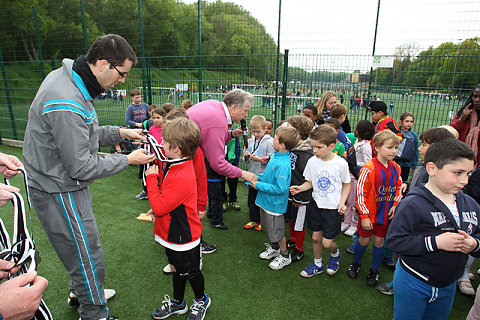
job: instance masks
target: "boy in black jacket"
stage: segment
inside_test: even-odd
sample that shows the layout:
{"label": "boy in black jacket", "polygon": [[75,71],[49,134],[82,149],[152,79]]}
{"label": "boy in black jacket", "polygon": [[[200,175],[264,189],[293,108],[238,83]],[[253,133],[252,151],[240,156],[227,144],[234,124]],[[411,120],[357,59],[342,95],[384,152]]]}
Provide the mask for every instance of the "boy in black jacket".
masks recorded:
{"label": "boy in black jacket", "polygon": [[405,198],[398,205],[387,235],[387,243],[388,249],[396,252],[399,256],[394,276],[394,319],[421,319],[427,316],[431,319],[447,319],[453,303],[457,279],[462,275],[469,254],[480,257],[479,245],[480,231],[478,224],[480,207],[472,198],[464,194],[461,190],[468,182],[468,176],[474,170],[476,157],[469,146],[455,139],[447,139],[431,144],[425,156],[426,170],[429,176],[427,183],[411,190]]}

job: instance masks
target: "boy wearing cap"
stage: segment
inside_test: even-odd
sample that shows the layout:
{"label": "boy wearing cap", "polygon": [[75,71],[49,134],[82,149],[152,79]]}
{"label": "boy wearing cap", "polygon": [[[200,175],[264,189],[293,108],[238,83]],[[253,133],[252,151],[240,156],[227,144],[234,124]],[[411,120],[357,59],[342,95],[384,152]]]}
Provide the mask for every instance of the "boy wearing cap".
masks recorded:
{"label": "boy wearing cap", "polygon": [[379,132],[385,129],[388,129],[395,133],[399,138],[402,138],[402,133],[394,119],[389,116],[388,117],[387,106],[383,101],[371,101],[369,105],[370,110],[372,118],[372,122],[374,123],[375,127],[375,132]]}

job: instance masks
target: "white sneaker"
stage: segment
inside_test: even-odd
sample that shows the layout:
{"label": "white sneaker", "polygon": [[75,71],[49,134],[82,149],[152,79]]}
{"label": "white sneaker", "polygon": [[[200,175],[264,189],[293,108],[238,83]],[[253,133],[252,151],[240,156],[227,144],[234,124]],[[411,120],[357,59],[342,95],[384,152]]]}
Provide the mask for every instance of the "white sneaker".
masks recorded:
{"label": "white sneaker", "polygon": [[347,230],[350,226],[350,224],[343,222],[341,222],[341,232],[343,232]]}
{"label": "white sneaker", "polygon": [[116,291],[113,289],[104,289],[104,293],[106,300],[110,300],[112,298],[116,295]]}
{"label": "white sneaker", "polygon": [[167,274],[173,273],[172,272],[172,270],[170,264],[168,264],[163,268],[163,272]]}
{"label": "white sneaker", "polygon": [[[78,307],[80,304],[76,296],[73,292],[70,292],[70,293],[67,299],[67,303],[71,306]],[[104,293],[106,300],[109,300],[115,296],[116,292],[114,289],[104,289]]]}
{"label": "white sneaker", "polygon": [[265,243],[266,247],[266,250],[258,255],[260,259],[269,260],[273,258],[277,257],[280,255],[280,251],[279,249],[277,250],[273,249],[269,244]]}
{"label": "white sneaker", "polygon": [[276,257],[269,265],[270,268],[274,270],[279,270],[286,266],[290,265],[291,263],[291,257],[289,253],[288,257],[285,257],[281,255]]}
{"label": "white sneaker", "polygon": [[356,228],[355,228],[351,226],[352,227],[350,227],[343,233],[347,236],[353,236],[355,234],[356,230]]}

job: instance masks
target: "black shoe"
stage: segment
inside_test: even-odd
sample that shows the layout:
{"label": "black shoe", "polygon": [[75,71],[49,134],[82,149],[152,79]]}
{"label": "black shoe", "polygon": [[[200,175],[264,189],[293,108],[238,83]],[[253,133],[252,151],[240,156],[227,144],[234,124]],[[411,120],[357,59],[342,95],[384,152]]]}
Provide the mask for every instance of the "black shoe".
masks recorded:
{"label": "black shoe", "polygon": [[208,242],[202,241],[201,244],[201,253],[204,254],[208,254],[212,253],[216,251],[216,245],[207,243]]}
{"label": "black shoe", "polygon": [[296,248],[295,248],[291,255],[291,262],[295,262],[301,260],[304,256],[304,252],[301,251]]}
{"label": "black shoe", "polygon": [[228,228],[227,224],[226,226],[223,222],[218,224],[211,223],[210,226],[217,229],[223,230],[227,230]]}
{"label": "black shoe", "polygon": [[289,241],[288,239],[286,243],[287,247],[287,248],[291,248],[296,246],[296,242],[292,241],[289,239]]}
{"label": "black shoe", "polygon": [[370,269],[368,274],[367,277],[367,285],[371,286],[372,287],[376,287],[379,281],[379,273],[378,271],[374,269]]}
{"label": "black shoe", "polygon": [[352,279],[356,279],[360,270],[361,265],[355,262],[353,262],[349,267],[347,273],[348,277]]}

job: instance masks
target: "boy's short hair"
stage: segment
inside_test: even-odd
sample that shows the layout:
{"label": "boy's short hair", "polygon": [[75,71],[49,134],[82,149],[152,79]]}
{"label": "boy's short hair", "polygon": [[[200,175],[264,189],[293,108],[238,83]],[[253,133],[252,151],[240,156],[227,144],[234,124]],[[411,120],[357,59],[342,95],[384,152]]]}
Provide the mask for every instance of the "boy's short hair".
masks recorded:
{"label": "boy's short hair", "polygon": [[341,126],[339,120],[335,118],[332,117],[332,118],[327,119],[325,122],[325,124],[332,124],[335,130],[339,130]]}
{"label": "boy's short hair", "polygon": [[370,111],[379,112],[381,111],[382,112],[386,115],[388,114],[387,109],[386,103],[382,101],[378,101],[374,100],[375,101],[371,101],[368,106],[369,106]]}
{"label": "boy's short hair", "polygon": [[311,110],[314,115],[316,116],[318,115],[318,111],[317,106],[316,108],[313,104],[309,104],[305,106],[304,109],[304,110],[306,109]]}
{"label": "boy's short hair", "polygon": [[422,143],[432,144],[436,142],[450,138],[455,138],[455,136],[445,128],[430,128],[425,131],[421,134],[419,138]]}
{"label": "boy's short hair", "polygon": [[171,110],[175,108],[175,106],[171,103],[164,103],[162,106],[162,107],[167,113],[171,111]]}
{"label": "boy's short hair", "polygon": [[159,107],[155,104],[150,104],[149,107],[149,112],[150,112],[154,109]]}
{"label": "boy's short hair", "polygon": [[192,101],[191,101],[187,99],[188,100],[184,100],[181,104],[181,108],[185,110],[189,109],[193,104]]}
{"label": "boy's short hair", "polygon": [[314,126],[314,124],[312,120],[305,116],[299,115],[290,116],[287,120],[290,125],[296,129],[299,136],[301,140],[303,140],[307,139],[311,132]]}
{"label": "boy's short hair", "polygon": [[282,121],[278,121],[277,124],[277,128],[282,127],[280,126],[284,126],[282,125],[288,121],[285,120],[280,120]]}
{"label": "boy's short hair", "polygon": [[327,146],[330,146],[331,144],[335,144],[337,140],[337,133],[334,128],[331,127],[327,125],[320,125],[312,131],[309,138]]}
{"label": "boy's short hair", "polygon": [[332,118],[339,119],[342,115],[346,115],[348,111],[348,109],[345,105],[341,104],[337,104],[332,107],[330,112]]}
{"label": "boy's short hair", "polygon": [[297,131],[295,128],[286,126],[280,126],[282,127],[278,127],[275,131],[275,135],[278,139],[279,143],[283,143],[285,146],[286,150],[291,151],[298,143],[298,136]]}
{"label": "boy's short hair", "polygon": [[394,144],[398,146],[399,145],[401,141],[399,137],[396,134],[389,130],[382,130],[374,135],[372,140],[372,144],[374,148],[377,147],[382,147],[387,141],[392,140],[393,140]]}
{"label": "boy's short hair", "polygon": [[476,164],[476,157],[474,152],[471,147],[464,143],[456,139],[452,138],[448,138],[434,143],[429,147],[425,155],[425,163],[431,162],[435,164],[437,168],[442,169],[446,165],[460,159],[466,159],[474,161],[474,164]]}
{"label": "boy's short hair", "polygon": [[141,91],[138,89],[132,89],[130,92],[130,96],[132,97],[138,95],[142,95]]}
{"label": "boy's short hair", "polygon": [[449,125],[440,125],[442,126],[438,126],[438,128],[443,128],[447,130],[451,133],[453,134],[456,139],[459,139],[459,134],[457,130],[453,127]]}
{"label": "boy's short hair", "polygon": [[179,117],[183,117],[187,119],[189,119],[189,117],[185,110],[180,108],[174,108],[166,114],[165,119],[166,120],[172,120]]}
{"label": "boy's short hair", "polygon": [[154,109],[153,108],[152,114],[154,114],[154,113],[159,115],[163,117],[165,117],[167,113],[166,112],[162,107],[158,107]]}
{"label": "boy's short hair", "polygon": [[199,128],[197,124],[192,121],[182,117],[179,117],[175,119],[167,122],[164,126],[162,132],[162,136],[163,140],[169,143],[172,148],[179,147],[182,153],[182,156],[189,159],[193,159],[198,149],[201,137],[201,133]]}
{"label": "boy's short hair", "polygon": [[256,115],[252,117],[249,124],[251,128],[260,128],[265,129],[266,127],[266,120],[264,116],[258,115]]}

